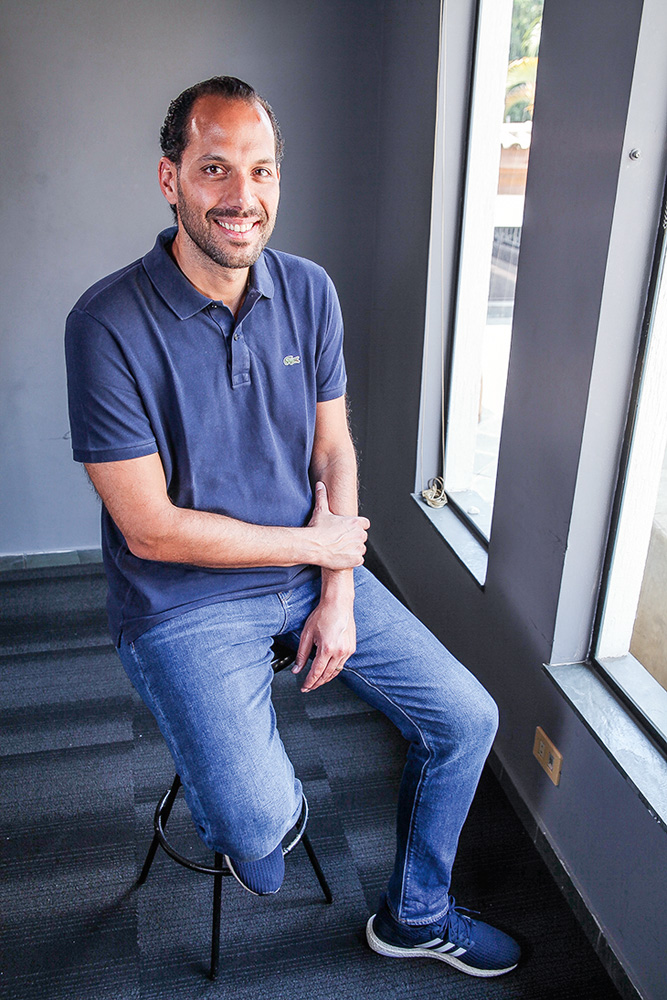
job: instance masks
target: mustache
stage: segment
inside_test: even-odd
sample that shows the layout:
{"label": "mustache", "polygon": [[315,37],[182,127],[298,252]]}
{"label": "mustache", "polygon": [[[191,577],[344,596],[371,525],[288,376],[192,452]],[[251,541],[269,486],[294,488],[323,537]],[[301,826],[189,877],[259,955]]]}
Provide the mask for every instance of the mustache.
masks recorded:
{"label": "mustache", "polygon": [[250,221],[265,221],[267,217],[266,213],[259,213],[255,210],[240,211],[231,209],[222,210],[218,209],[211,209],[206,214],[207,219],[232,219],[236,220],[243,219]]}

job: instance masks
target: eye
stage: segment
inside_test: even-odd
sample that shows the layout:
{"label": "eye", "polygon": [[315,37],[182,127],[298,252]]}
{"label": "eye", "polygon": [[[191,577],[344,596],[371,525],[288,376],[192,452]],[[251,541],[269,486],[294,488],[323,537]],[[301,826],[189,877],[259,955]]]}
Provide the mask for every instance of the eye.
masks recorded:
{"label": "eye", "polygon": [[209,164],[204,167],[203,172],[210,176],[216,176],[221,173],[223,169],[220,165],[214,164]]}
{"label": "eye", "polygon": [[271,172],[268,168],[260,167],[255,169],[255,174],[261,177],[271,177]]}

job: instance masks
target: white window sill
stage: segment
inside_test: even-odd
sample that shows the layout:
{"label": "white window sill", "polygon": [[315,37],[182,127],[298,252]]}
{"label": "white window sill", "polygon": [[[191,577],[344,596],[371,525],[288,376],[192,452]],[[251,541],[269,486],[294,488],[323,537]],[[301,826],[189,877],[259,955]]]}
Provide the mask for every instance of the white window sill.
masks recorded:
{"label": "white window sill", "polygon": [[667,760],[591,666],[583,663],[556,666],[546,665],[545,670],[569,703],[648,808],[651,813],[662,826],[667,828]]}

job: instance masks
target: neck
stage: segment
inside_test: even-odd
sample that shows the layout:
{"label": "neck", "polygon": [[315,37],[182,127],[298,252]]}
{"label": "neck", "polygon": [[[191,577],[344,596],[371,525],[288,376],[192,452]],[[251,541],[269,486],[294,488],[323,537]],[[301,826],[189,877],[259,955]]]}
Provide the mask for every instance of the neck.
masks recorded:
{"label": "neck", "polygon": [[204,296],[224,303],[236,316],[245,298],[249,277],[249,268],[227,268],[214,262],[189,240],[186,246],[182,236],[183,231],[180,226],[171,247],[172,254],[179,268],[194,287]]}

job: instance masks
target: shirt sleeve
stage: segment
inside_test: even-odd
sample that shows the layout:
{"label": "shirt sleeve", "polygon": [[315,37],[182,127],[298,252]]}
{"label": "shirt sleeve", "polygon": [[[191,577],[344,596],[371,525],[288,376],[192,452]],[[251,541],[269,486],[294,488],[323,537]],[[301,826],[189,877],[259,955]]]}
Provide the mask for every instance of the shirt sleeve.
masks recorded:
{"label": "shirt sleeve", "polygon": [[67,319],[65,341],[69,412],[74,461],[92,463],[122,460],[145,456],[157,452],[156,440],[135,382],[116,334],[83,310],[74,309]]}
{"label": "shirt sleeve", "polygon": [[321,341],[318,348],[317,371],[317,401],[322,402],[334,399],[344,395],[346,388],[346,372],[343,351],[343,319],[337,294],[332,281],[327,277],[325,319]]}

